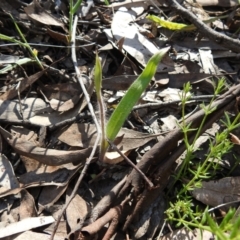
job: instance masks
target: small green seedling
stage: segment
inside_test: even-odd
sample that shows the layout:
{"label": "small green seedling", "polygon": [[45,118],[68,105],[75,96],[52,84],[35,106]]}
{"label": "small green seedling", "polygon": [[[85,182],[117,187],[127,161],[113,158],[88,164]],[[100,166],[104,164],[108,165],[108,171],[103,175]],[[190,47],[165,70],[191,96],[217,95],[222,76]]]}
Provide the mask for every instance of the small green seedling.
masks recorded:
{"label": "small green seedling", "polygon": [[[0,34],[0,39],[11,42],[18,44],[20,46],[27,48],[30,53],[35,61],[39,66],[42,70],[43,68],[43,67],[40,60],[38,58],[36,53],[31,47],[25,38],[21,31],[16,22],[12,16],[13,15],[9,14],[12,19],[15,26],[23,42],[19,41],[12,37],[6,36],[8,35]],[[22,62],[26,63],[28,62],[26,58]]]}
{"label": "small green seedling", "polygon": [[117,135],[134,106],[140,98],[142,94],[145,90],[149,84],[155,73],[158,65],[161,60],[168,51],[170,47],[168,47],[161,50],[157,53],[152,56],[147,65],[140,76],[135,80],[129,88],[124,96],[121,100],[112,114],[105,128],[104,119],[105,119],[104,112],[103,102],[101,99],[101,83],[102,79],[101,78],[102,74],[101,65],[97,55],[96,57],[95,74],[95,88],[97,93],[98,101],[100,108],[102,130],[101,151],[100,149],[101,154],[100,159],[103,159],[105,153],[109,145],[108,140],[113,142]]}
{"label": "small green seedling", "polygon": [[[82,2],[82,0],[78,0],[74,5],[73,0],[70,0],[69,3],[69,36],[73,35],[72,34],[73,18],[74,15],[78,10]],[[108,5],[109,5],[109,4],[108,0],[104,0],[105,4]]]}
{"label": "small green seedling", "polygon": [[70,0],[69,3],[69,36],[73,35],[72,34],[73,18],[74,14],[76,13],[80,6],[82,2],[82,0],[78,0],[75,4],[73,4],[73,0]]}

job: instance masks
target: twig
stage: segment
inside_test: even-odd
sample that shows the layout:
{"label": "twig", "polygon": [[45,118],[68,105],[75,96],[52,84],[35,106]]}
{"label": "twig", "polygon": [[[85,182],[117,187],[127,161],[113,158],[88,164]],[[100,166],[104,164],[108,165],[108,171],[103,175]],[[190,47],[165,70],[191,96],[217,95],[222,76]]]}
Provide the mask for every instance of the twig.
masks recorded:
{"label": "twig", "polygon": [[[183,102],[180,100],[176,100],[169,102],[165,102],[149,103],[143,104],[135,106],[134,106],[133,110],[142,109],[140,108],[155,107],[165,107],[171,105],[177,104]],[[213,95],[203,95],[201,96],[191,96],[191,97],[187,103],[192,103],[193,101],[196,102],[201,101],[206,99],[210,99],[210,100],[215,96]]]}
{"label": "twig", "polygon": [[81,73],[77,65],[76,53],[75,42],[76,28],[77,26],[78,16],[75,16],[73,25],[72,34],[72,60],[74,65],[78,80],[83,92],[87,102],[88,107],[93,119],[94,123],[96,126],[97,132],[97,136],[91,153],[89,157],[86,161],[85,165],[77,181],[71,194],[69,198],[66,202],[62,210],[59,215],[57,220],[50,238],[50,240],[53,240],[61,218],[71,201],[74,197],[75,196],[81,182],[95,153],[99,142],[100,141],[101,131],[93,108],[87,91],[84,85],[81,75]]}
{"label": "twig", "polygon": [[[173,162],[181,155],[184,150],[180,151],[180,147],[176,148],[177,142],[183,138],[183,134],[181,129],[178,128],[165,135],[164,141],[159,142],[154,145],[149,151],[144,154],[141,160],[137,165],[141,170],[145,172],[150,172],[154,170],[150,168],[159,169],[159,174],[154,174],[159,176],[163,175],[167,170],[167,169],[171,169]],[[212,117],[219,117],[218,113],[223,115],[223,111],[230,107],[235,98],[240,94],[240,84],[232,87],[225,93],[219,97],[213,102],[212,107],[216,107],[217,112],[215,111],[209,115],[207,122],[204,126],[203,131],[206,131],[205,127],[210,126],[207,124],[212,124],[216,119]],[[128,178],[127,182],[128,182],[122,191],[127,191],[124,189],[127,189],[129,184],[138,190],[141,182],[141,176],[133,169]],[[203,109],[202,109],[195,113],[187,120],[187,124],[191,123],[191,128],[198,128],[201,121],[205,113]],[[160,167],[156,166],[160,164],[164,164],[164,167]],[[194,135],[194,132],[190,132],[189,135]],[[169,160],[170,156],[173,159]],[[166,158],[168,160],[165,162]]]}
{"label": "twig", "polygon": [[134,164],[133,163],[130,159],[121,152],[116,146],[116,145],[111,142],[112,141],[107,140],[111,147],[121,155],[128,163],[129,164],[138,172],[147,183],[151,189],[154,185],[153,184],[140,169]]}
{"label": "twig", "polygon": [[116,228],[123,211],[122,210],[130,200],[130,198],[128,195],[120,204],[111,208],[102,216],[87,226],[85,226],[82,230],[83,232],[88,233],[88,236],[92,236],[100,231],[103,227],[105,225],[111,221],[113,221],[113,222],[112,226],[110,222],[110,224],[107,231],[104,236],[103,239],[110,239],[115,229]]}
{"label": "twig", "polygon": [[209,27],[204,23],[197,18],[193,13],[183,7],[175,0],[167,0],[169,7],[178,12],[192,22],[198,29],[201,34],[214,42],[227,48],[235,52],[240,52],[240,42],[238,39],[234,39],[232,38],[217,32]]}

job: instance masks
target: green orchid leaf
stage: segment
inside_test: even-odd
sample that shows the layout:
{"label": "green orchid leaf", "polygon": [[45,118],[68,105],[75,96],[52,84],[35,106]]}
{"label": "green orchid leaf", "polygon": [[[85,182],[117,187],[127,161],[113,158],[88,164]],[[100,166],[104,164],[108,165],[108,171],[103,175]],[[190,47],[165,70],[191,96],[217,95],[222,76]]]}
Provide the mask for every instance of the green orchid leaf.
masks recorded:
{"label": "green orchid leaf", "polygon": [[99,58],[97,53],[96,56],[95,66],[94,73],[94,83],[97,96],[99,99],[100,93],[101,95],[102,79],[102,71],[100,59]]}
{"label": "green orchid leaf", "polygon": [[[147,65],[140,76],[135,80],[129,88],[124,96],[112,114],[107,124],[106,129],[106,137],[111,141],[113,141],[117,135],[134,106],[140,98],[142,94],[145,90],[155,74],[156,71],[159,63],[164,56],[168,51],[170,47],[168,47],[161,50],[157,53],[153,55],[147,64]],[[108,147],[108,144],[104,145]]]}

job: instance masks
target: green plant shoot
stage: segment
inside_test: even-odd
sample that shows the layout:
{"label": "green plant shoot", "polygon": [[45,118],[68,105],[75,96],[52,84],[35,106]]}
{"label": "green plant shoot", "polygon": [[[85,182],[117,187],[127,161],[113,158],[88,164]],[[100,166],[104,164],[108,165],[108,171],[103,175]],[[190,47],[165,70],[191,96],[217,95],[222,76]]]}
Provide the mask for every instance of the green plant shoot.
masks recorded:
{"label": "green plant shoot", "polygon": [[99,58],[97,53],[96,55],[96,59],[94,73],[94,81],[96,93],[98,100],[101,94],[102,78],[102,71],[100,59]]}
{"label": "green plant shoot", "polygon": [[75,13],[76,13],[80,6],[82,2],[82,0],[78,0],[74,5],[73,0],[70,0],[69,3],[69,43],[71,40],[72,31],[73,23],[73,17]]}
{"label": "green plant shoot", "polygon": [[23,43],[19,41],[15,40],[14,39],[10,37],[10,39],[8,36],[4,35],[2,35],[2,33],[0,38],[1,38],[5,40],[9,40],[9,41],[17,43],[21,46],[22,46],[26,47],[39,66],[42,70],[44,69],[41,62],[38,58],[36,54],[28,43],[26,39],[22,33],[15,20],[10,13],[9,15],[11,18],[16,28],[16,29],[18,32],[23,41]]}
{"label": "green plant shoot", "polygon": [[[161,26],[170,30],[177,31],[191,31],[196,30],[196,26],[192,24],[190,25],[179,23],[167,21],[160,18],[154,15],[148,15],[146,18],[152,21]],[[225,15],[224,16],[220,16],[208,19],[203,21],[205,23],[210,23],[219,19],[225,18],[229,16]]]}
{"label": "green plant shoot", "polygon": [[100,60],[98,56],[98,54],[96,54],[96,59],[94,73],[94,81],[97,98],[99,107],[100,117],[101,134],[100,153],[100,161],[102,161],[104,157],[105,152],[103,152],[103,151],[105,144],[106,137],[105,126],[105,116],[104,103],[103,98],[101,93],[102,81],[102,69]]}
{"label": "green plant shoot", "polygon": [[157,67],[159,63],[163,57],[168,51],[170,47],[168,47],[161,50],[157,53],[153,55],[147,64],[147,65],[140,76],[135,80],[129,88],[124,96],[121,100],[112,114],[107,124],[106,129],[106,137],[108,138],[105,140],[104,149],[102,149],[102,152],[106,152],[108,145],[107,139],[113,141],[117,135],[134,106],[140,98],[142,94],[145,90],[153,77],[157,69]]}

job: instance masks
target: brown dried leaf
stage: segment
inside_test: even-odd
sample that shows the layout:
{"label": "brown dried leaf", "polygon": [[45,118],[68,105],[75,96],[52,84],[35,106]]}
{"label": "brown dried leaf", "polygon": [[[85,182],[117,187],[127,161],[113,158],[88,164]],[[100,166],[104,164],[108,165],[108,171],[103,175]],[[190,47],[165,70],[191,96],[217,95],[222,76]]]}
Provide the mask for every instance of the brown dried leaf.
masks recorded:
{"label": "brown dried leaf", "polygon": [[50,26],[48,25],[61,27],[67,32],[68,32],[63,23],[48,12],[40,6],[40,4],[35,0],[33,2],[26,7],[24,9],[29,18],[33,20],[41,23],[45,25]]}
{"label": "brown dried leaf", "polygon": [[58,41],[62,42],[67,45],[69,44],[69,40],[68,35],[63,34],[59,32],[54,31],[48,28],[47,29],[47,33],[54,39]]}
{"label": "brown dried leaf", "polygon": [[[205,79],[213,77],[213,75],[212,74],[208,74],[195,72],[196,73],[192,72],[188,73],[170,73],[169,76],[169,87],[176,88],[182,88],[184,84],[188,82],[192,83],[196,83]],[[212,85],[210,90],[213,89],[213,85]]]}
{"label": "brown dried leaf", "polygon": [[235,135],[231,133],[229,133],[231,142],[235,144],[240,145],[240,139]]}
{"label": "brown dried leaf", "polygon": [[41,165],[37,170],[28,172],[24,174],[19,177],[19,181],[23,187],[43,186],[53,185],[58,186],[66,186],[74,174],[78,171],[82,164],[75,166],[73,164],[69,163],[64,165],[58,166],[47,166]]}
{"label": "brown dried leaf", "polygon": [[[49,109],[48,106],[42,99],[38,98],[27,98],[26,100],[22,101],[21,106],[22,104],[23,112],[23,116],[21,116],[20,111],[20,107],[19,100],[6,100],[4,101],[0,100],[0,105],[1,109],[0,114],[0,120],[10,122],[18,123],[22,123],[24,118],[24,120],[34,118],[34,116],[40,113],[48,110],[52,111],[50,107]],[[41,125],[40,122],[39,125]]]}
{"label": "brown dried leaf", "polygon": [[[91,124],[79,124],[73,123],[69,128],[60,130],[57,134],[56,132],[56,137],[61,141],[71,146],[76,146],[86,148],[93,145],[95,141],[96,135],[96,130],[95,125]],[[124,150],[128,151],[139,147],[145,144],[151,140],[156,138],[156,135],[154,135],[143,133],[125,128],[122,128],[118,134],[117,137],[116,142],[118,138],[122,138],[122,140],[119,147]]]}
{"label": "brown dried leaf", "polygon": [[[125,159],[117,152],[106,152],[105,156],[104,157],[104,163],[112,164],[116,164],[123,161]],[[120,152],[126,156],[128,156],[131,151],[132,150],[127,150],[129,151],[122,151]]]}
{"label": "brown dried leaf", "polygon": [[[62,240],[66,238],[67,234],[67,226],[66,221],[61,221],[59,224],[58,228],[54,237],[54,240]],[[43,232],[50,234],[48,235],[52,234],[53,230],[55,226],[55,223],[51,224],[50,226],[43,230]],[[49,236],[48,239],[46,240],[49,240]]]}
{"label": "brown dried leaf", "polygon": [[[71,230],[76,230],[77,228],[83,221],[87,215],[89,211],[89,207],[87,203],[80,195],[79,196],[77,193],[68,206],[66,210],[66,214],[67,222]],[[71,194],[70,188],[69,190],[68,188],[66,198],[66,202],[68,202],[69,197]]]}
{"label": "brown dried leaf", "polygon": [[25,167],[27,172],[35,171],[40,168],[43,167],[44,164],[41,163],[29,157],[23,156],[22,154],[21,159]]}
{"label": "brown dried leaf", "polygon": [[49,105],[56,111],[62,112],[67,111],[75,107],[81,96],[81,92],[79,86],[79,84],[73,83],[61,83],[59,84],[45,85],[45,86],[41,88],[41,89],[44,94],[45,98],[49,99],[50,100],[46,100],[51,104]]}
{"label": "brown dried leaf", "polygon": [[69,151],[64,151],[52,149],[42,148],[38,147],[34,144],[30,142],[23,139],[14,137],[8,132],[2,128],[0,126],[0,131],[3,136],[8,143],[13,147],[15,151],[21,155],[26,156],[38,161],[47,165],[53,166],[57,166],[62,165],[68,163],[79,163],[84,162],[89,155],[91,151],[91,147],[86,149],[81,150]]}
{"label": "brown dried leaf", "polygon": [[[69,110],[69,111],[58,113],[60,112],[54,112],[50,114],[48,112],[44,113],[40,113],[34,116],[29,119],[29,122],[35,125],[45,126],[49,126],[49,125],[53,126],[58,123],[75,117],[79,114],[80,114],[87,104],[87,102],[84,97],[83,99],[78,102],[74,108]],[[88,92],[89,96],[91,96],[93,92],[93,86],[91,83],[89,89],[88,87]]]}
{"label": "brown dried leaf", "polygon": [[37,217],[37,212],[35,206],[35,202],[33,196],[30,194],[29,194],[27,190],[23,189],[21,192],[21,200],[19,210],[19,215],[21,220],[26,218],[33,217]]}
{"label": "brown dried leaf", "polygon": [[91,148],[89,148],[81,150],[69,151],[50,149],[37,147],[33,144],[29,142],[22,141],[21,139],[14,138],[12,139],[7,140],[9,144],[13,147],[15,151],[21,155],[22,155],[33,158],[33,159],[38,161],[41,163],[52,166],[57,166],[62,165],[68,163],[77,163],[84,162],[89,155],[91,151]]}
{"label": "brown dried leaf", "polygon": [[114,76],[107,78],[103,79],[103,80],[102,84],[104,89],[115,90],[127,90],[131,84],[135,81],[137,77],[134,75],[120,75],[118,76]]}
{"label": "brown dried leaf", "polygon": [[23,188],[8,189],[7,189],[3,187],[1,188],[0,189],[0,197],[5,197],[10,195],[14,195],[20,193],[22,189]]}
{"label": "brown dried leaf", "polygon": [[[53,206],[55,202],[57,202],[62,195],[66,190],[66,189],[68,186],[68,184],[65,185],[67,186],[45,186],[42,190],[38,199],[38,213],[41,213],[44,209],[48,209],[52,206]],[[70,180],[69,178],[68,180]]]}
{"label": "brown dried leaf", "polygon": [[56,137],[61,141],[69,145],[69,146],[86,148],[90,146],[93,146],[94,143],[96,138],[96,129],[95,125],[91,124],[78,124],[74,123],[66,129],[61,129],[57,132],[56,133]]}
{"label": "brown dried leaf", "polygon": [[[239,201],[240,199],[239,193],[240,183],[240,177],[227,177],[222,179],[215,181],[217,180],[206,182],[202,182],[202,187],[200,188],[196,188],[192,191],[192,195],[198,200],[202,202],[207,205],[213,206],[217,206],[226,203],[234,201]],[[230,205],[226,205],[223,209],[227,209],[231,206]]]}

